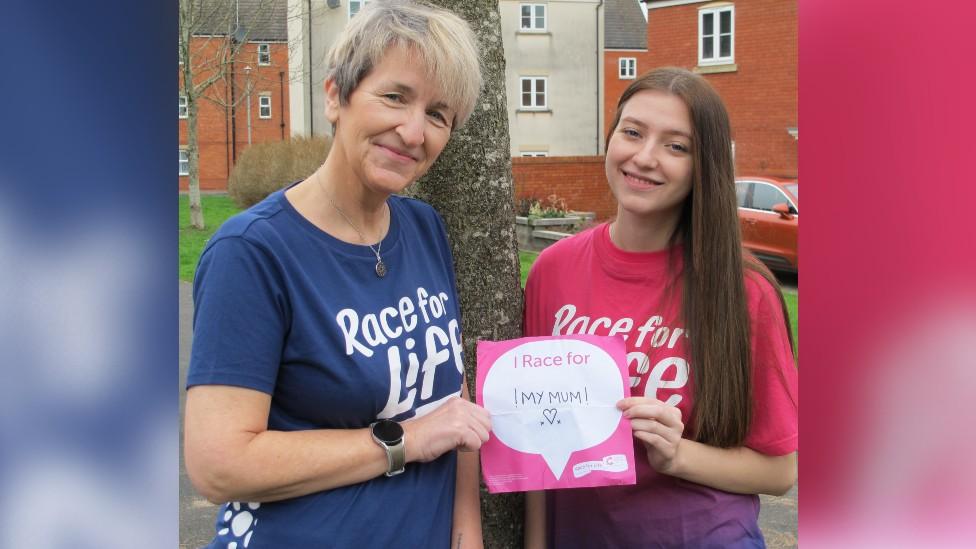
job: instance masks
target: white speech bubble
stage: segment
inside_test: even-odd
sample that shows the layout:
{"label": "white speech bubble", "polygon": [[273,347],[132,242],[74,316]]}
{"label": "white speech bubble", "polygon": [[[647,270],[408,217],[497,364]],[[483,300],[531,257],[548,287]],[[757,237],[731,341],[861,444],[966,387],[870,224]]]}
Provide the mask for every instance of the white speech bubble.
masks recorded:
{"label": "white speech bubble", "polygon": [[[601,444],[615,432],[622,415],[615,405],[624,396],[620,370],[610,355],[598,346],[580,340],[564,339],[527,342],[509,350],[498,359],[487,373],[482,390],[485,407],[491,412],[492,432],[505,445],[520,452],[541,455],[556,478],[560,478],[572,453]],[[539,360],[526,361],[526,356]]]}

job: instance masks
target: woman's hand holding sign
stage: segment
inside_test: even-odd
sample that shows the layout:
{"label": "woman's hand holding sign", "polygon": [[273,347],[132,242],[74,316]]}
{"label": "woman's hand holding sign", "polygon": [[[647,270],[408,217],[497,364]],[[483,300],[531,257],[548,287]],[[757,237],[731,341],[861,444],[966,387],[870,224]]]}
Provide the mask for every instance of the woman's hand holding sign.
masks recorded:
{"label": "woman's hand holding sign", "polygon": [[489,437],[491,422],[488,412],[483,408],[463,398],[452,397],[428,415],[403,422],[402,426],[406,435],[405,442],[406,458],[408,462],[414,461],[429,462],[454,449],[465,451],[477,451]]}
{"label": "woman's hand holding sign", "polygon": [[674,475],[684,427],[679,409],[653,398],[643,397],[631,397],[620,400],[617,405],[626,418],[630,418],[634,437],[642,441],[646,450],[650,465],[659,473]]}

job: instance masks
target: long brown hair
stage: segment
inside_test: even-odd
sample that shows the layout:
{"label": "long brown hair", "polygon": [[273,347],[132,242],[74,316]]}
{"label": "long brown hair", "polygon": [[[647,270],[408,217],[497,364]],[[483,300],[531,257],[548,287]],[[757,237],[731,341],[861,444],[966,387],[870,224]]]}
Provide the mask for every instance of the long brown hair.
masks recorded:
{"label": "long brown hair", "polygon": [[692,126],[692,189],[684,203],[678,224],[671,238],[672,244],[683,242],[682,297],[682,315],[689,337],[692,378],[694,387],[694,415],[690,423],[694,440],[718,447],[739,446],[744,441],[752,418],[752,401],[750,327],[744,278],[747,269],[767,279],[778,292],[792,348],[792,338],[786,306],[776,280],[766,268],[742,248],[736,201],[729,117],[720,96],[704,78],[684,69],[665,67],[646,73],[630,84],[620,97],[606,140],[608,145],[619,122],[623,107],[632,96],[643,90],[656,90],[671,94],[681,99],[689,109]]}

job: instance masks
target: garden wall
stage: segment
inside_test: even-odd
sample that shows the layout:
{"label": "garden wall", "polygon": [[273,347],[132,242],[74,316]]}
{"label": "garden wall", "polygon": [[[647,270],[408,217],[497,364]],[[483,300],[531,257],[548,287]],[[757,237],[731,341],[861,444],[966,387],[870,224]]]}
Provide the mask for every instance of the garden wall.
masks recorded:
{"label": "garden wall", "polygon": [[573,210],[594,212],[598,221],[606,220],[616,213],[616,202],[612,195],[606,182],[603,156],[572,156],[570,157],[512,157],[512,169],[516,198],[532,197],[543,200],[551,194],[555,194],[564,199],[569,209]]}

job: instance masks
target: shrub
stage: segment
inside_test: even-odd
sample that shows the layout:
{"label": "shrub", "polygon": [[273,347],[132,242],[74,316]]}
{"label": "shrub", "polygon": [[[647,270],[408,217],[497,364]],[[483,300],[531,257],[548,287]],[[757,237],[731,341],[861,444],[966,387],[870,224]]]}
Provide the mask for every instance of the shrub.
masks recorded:
{"label": "shrub", "polygon": [[296,137],[289,140],[260,143],[249,146],[241,153],[228,181],[228,194],[239,208],[247,208],[261,201],[271,193],[293,182],[307,178],[324,162],[331,145],[331,137]]}
{"label": "shrub", "polygon": [[552,218],[567,217],[569,210],[564,199],[554,194],[550,194],[544,201],[533,197],[524,197],[517,200],[516,205],[516,215],[534,218]]}
{"label": "shrub", "polygon": [[531,197],[522,197],[517,200],[515,210],[516,215],[522,217],[528,217],[533,207],[538,204],[538,200]]}

